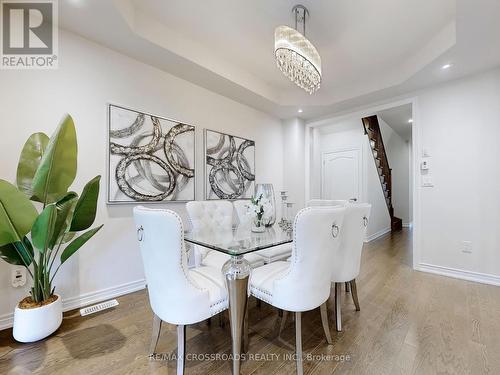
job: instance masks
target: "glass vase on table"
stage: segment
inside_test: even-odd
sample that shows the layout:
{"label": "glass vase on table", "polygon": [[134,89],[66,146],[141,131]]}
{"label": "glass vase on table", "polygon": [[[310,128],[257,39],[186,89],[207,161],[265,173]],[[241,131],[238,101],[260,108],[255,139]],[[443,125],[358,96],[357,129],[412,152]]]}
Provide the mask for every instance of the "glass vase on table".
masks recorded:
{"label": "glass vase on table", "polygon": [[265,213],[268,208],[268,204],[267,199],[263,198],[263,194],[252,197],[250,201],[250,205],[248,207],[248,213],[252,218],[252,224],[251,231],[253,232],[260,233],[265,231],[265,224],[264,219]]}
{"label": "glass vase on table", "polygon": [[276,220],[276,205],[273,185],[269,183],[260,183],[256,184],[255,191],[255,197],[262,197],[261,199],[264,206],[264,211],[263,222],[266,227],[270,227],[275,224]]}
{"label": "glass vase on table", "polygon": [[265,227],[264,221],[262,217],[258,218],[259,217],[255,217],[252,226],[251,231],[255,233],[261,233],[265,231],[266,229],[266,225]]}

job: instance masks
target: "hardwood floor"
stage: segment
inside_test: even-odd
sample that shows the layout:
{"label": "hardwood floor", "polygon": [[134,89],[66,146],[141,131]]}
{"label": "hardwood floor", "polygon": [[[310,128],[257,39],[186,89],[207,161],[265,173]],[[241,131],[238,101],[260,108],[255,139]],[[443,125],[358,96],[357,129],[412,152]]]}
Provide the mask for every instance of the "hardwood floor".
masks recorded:
{"label": "hardwood floor", "polygon": [[[327,345],[322,328],[319,309],[303,314],[302,327],[303,332],[304,368],[306,374],[500,374],[500,288],[412,271],[411,266],[411,244],[409,232],[405,230],[393,235],[388,235],[365,245],[360,276],[357,280],[361,311],[356,312],[350,294],[343,294],[343,331],[338,333],[334,330],[333,297],[329,301],[329,314],[333,345]],[[151,330],[152,316],[146,292],[142,291],[119,298],[120,307],[97,314],[81,318],[76,310],[66,314],[61,328],[52,337],[34,344],[18,344],[11,337],[11,330],[0,331],[0,374],[175,374],[175,361],[166,357],[176,353],[176,328],[165,323],[157,350],[160,354],[156,360],[149,359],[148,352]],[[242,374],[295,374],[294,349],[294,322],[291,314],[283,332],[279,335],[278,311],[263,303],[260,308],[251,299],[249,316],[250,324],[250,342],[247,360],[242,365]],[[231,374],[230,363],[224,358],[200,359],[203,354],[230,355],[229,326],[220,327],[218,319],[212,319],[211,324],[203,323],[187,328],[187,355],[198,356],[187,362],[186,374]]]}

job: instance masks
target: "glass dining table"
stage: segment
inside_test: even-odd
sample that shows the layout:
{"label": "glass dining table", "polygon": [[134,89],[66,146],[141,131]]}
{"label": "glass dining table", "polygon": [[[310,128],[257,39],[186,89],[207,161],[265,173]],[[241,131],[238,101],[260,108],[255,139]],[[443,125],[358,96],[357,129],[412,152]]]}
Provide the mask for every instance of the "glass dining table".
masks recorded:
{"label": "glass dining table", "polygon": [[230,259],[223,265],[222,272],[225,278],[228,291],[230,324],[231,330],[233,362],[232,367],[233,375],[239,375],[243,332],[248,296],[248,285],[251,268],[249,262],[243,257],[246,254],[293,242],[292,232],[282,229],[277,225],[267,228],[261,233],[252,232],[250,225],[241,225],[243,226],[225,228],[221,227],[198,230],[186,230],[184,237],[185,241],[229,255]]}

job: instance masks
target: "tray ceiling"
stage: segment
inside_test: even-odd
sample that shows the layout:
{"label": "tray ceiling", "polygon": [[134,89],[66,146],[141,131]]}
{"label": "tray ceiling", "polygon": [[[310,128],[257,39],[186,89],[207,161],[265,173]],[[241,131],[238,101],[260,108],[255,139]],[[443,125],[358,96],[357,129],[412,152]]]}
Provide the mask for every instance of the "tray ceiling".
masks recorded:
{"label": "tray ceiling", "polygon": [[[281,24],[292,25],[291,9],[297,1],[281,0],[209,0],[205,1],[193,0],[172,1],[156,0],[74,0],[61,3],[61,24],[65,28],[199,85],[246,104],[281,117],[296,116],[298,107],[303,109],[301,116],[310,119],[325,115],[333,111],[403,93],[440,81],[453,78],[500,64],[500,49],[492,50],[500,37],[500,27],[496,21],[500,14],[500,2],[493,0],[474,2],[463,0],[356,0],[310,0],[301,2],[311,11],[307,26],[307,35],[322,55],[323,80],[321,89],[315,94],[309,95],[289,81],[276,67],[273,54],[274,28]],[[439,65],[449,61],[454,62],[454,69],[446,74],[440,72]]]}

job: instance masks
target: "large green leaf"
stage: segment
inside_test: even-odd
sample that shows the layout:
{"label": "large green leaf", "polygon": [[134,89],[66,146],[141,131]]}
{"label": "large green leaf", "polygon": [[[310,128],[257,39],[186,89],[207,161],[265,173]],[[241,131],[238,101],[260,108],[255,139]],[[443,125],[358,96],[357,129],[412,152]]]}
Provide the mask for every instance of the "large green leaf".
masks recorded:
{"label": "large green leaf", "polygon": [[15,265],[22,265],[24,264],[21,257],[13,243],[9,243],[2,246],[0,246],[0,258],[7,262],[8,263]]}
{"label": "large green leaf", "polygon": [[101,176],[96,176],[86,184],[76,205],[71,224],[71,231],[81,231],[89,228],[93,223],[95,219],[97,208],[97,204],[99,192],[99,185]]}
{"label": "large green leaf", "polygon": [[34,176],[32,184],[32,189],[34,195],[32,199],[46,204],[54,202],[61,198],[66,192],[76,177],[77,165],[77,144],[75,127],[71,116],[66,115],[51,138],[48,144],[39,166]]}
{"label": "large green leaf", "polygon": [[4,180],[0,180],[0,246],[19,241],[29,232],[38,214],[34,206],[25,195],[18,190],[15,186]]}
{"label": "large green leaf", "polygon": [[33,248],[27,237],[24,237],[22,242],[19,241],[1,246],[0,247],[0,258],[5,260],[8,263],[15,265],[22,265],[29,266],[34,255]]}
{"label": "large green leaf", "polygon": [[65,249],[62,253],[60,259],[62,264],[69,258],[81,247],[102,228],[103,225],[99,225],[101,226],[92,229],[84,233],[80,236],[73,240]]}
{"label": "large green leaf", "polygon": [[69,231],[72,218],[75,207],[78,199],[78,195],[74,192],[70,192],[55,204],[56,210],[56,222],[55,220],[54,228],[48,247],[52,249],[57,244],[61,237],[65,235]]}
{"label": "large green leaf", "polygon": [[24,146],[21,153],[17,169],[17,177],[16,181],[18,188],[30,198],[33,196],[32,185],[33,178],[39,166],[46,148],[49,142],[49,137],[43,133],[34,133],[29,137]]}
{"label": "large green leaf", "polygon": [[65,234],[63,239],[62,242],[62,243],[66,243],[71,241],[76,235],[77,234],[76,232],[72,232],[70,231]]}
{"label": "large green leaf", "polygon": [[34,223],[31,230],[31,234],[33,245],[43,253],[48,247],[50,241],[53,236],[55,226],[57,218],[57,209],[55,204],[51,204],[47,206],[37,218]]}
{"label": "large green leaf", "polygon": [[29,266],[34,258],[34,252],[33,247],[29,239],[25,236],[22,241],[22,242],[23,243],[19,242],[14,243],[14,244],[24,261],[26,266]]}

